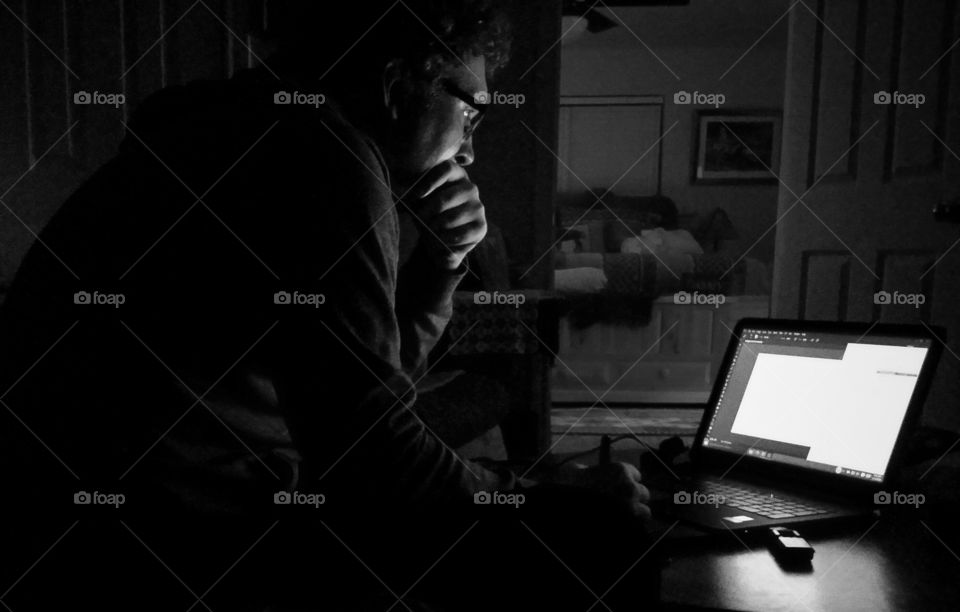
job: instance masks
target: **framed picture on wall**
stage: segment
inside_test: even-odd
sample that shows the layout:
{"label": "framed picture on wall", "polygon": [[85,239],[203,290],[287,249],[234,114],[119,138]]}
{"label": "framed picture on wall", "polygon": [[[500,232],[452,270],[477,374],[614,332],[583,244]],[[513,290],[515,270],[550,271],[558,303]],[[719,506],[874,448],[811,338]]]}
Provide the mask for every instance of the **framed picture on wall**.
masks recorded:
{"label": "framed picture on wall", "polygon": [[694,183],[706,183],[774,182],[779,168],[781,139],[781,114],[777,111],[702,111],[697,114],[698,126],[694,162]]}

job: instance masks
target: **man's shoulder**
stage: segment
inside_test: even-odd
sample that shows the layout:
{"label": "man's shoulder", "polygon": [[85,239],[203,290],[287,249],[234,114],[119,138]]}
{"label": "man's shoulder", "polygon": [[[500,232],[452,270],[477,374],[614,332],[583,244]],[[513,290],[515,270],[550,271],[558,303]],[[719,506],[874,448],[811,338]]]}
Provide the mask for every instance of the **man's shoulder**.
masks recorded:
{"label": "man's shoulder", "polygon": [[280,106],[275,113],[276,126],[283,138],[293,141],[298,155],[321,167],[335,168],[339,177],[355,180],[359,177],[371,180],[389,191],[390,182],[389,171],[384,157],[378,145],[370,136],[350,122],[338,109],[335,102],[328,100],[320,106]]}
{"label": "man's shoulder", "polygon": [[348,175],[361,172],[387,187],[390,179],[385,159],[375,141],[347,120],[336,104],[319,91],[302,91],[287,83],[248,69],[227,80],[201,80],[162,89],[148,97],[138,108],[131,123],[131,131],[137,134],[136,144],[158,142],[157,148],[182,143],[191,149],[197,145],[215,147],[230,140],[254,138],[251,144],[262,136],[273,162],[279,163],[312,164],[317,172],[328,166]]}

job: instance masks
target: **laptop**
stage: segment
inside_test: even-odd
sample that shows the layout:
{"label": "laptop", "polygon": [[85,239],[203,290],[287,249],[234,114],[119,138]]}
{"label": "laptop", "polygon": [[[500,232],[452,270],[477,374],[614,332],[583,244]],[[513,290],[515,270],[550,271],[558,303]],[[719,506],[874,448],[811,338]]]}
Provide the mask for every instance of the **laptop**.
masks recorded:
{"label": "laptop", "polygon": [[941,331],[924,326],[743,319],[734,330],[691,451],[692,478],[682,483],[673,494],[673,508],[678,518],[709,530],[738,531],[776,526],[827,521],[868,514],[877,508],[875,501],[893,493],[895,470],[906,436],[917,419],[940,354]]}

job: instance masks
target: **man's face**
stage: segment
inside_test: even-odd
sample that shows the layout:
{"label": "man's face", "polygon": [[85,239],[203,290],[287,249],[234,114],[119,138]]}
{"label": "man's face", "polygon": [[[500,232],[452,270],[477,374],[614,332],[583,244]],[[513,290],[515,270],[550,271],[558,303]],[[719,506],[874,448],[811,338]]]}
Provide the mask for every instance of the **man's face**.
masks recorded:
{"label": "man's face", "polygon": [[[473,164],[474,156],[472,137],[465,139],[465,130],[478,111],[461,99],[441,88],[431,104],[413,117],[413,130],[402,130],[407,136],[394,142],[394,160],[397,167],[393,169],[401,183],[410,185],[424,173],[441,163],[452,159],[462,166]],[[449,86],[472,99],[475,94],[486,91],[485,60],[482,56],[468,58],[462,63],[457,63],[444,77]]]}

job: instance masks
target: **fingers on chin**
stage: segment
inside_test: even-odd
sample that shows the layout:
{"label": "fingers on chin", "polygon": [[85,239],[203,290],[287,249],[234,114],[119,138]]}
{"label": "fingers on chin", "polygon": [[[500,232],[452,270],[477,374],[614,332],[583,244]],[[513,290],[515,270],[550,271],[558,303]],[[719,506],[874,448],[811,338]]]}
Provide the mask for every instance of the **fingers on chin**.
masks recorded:
{"label": "fingers on chin", "polygon": [[481,242],[484,236],[475,230],[450,230],[440,233],[439,237],[446,246],[451,249],[465,249],[469,250]]}
{"label": "fingers on chin", "polygon": [[466,178],[466,171],[460,166],[454,162],[450,162],[444,163],[425,173],[415,185],[420,190],[419,197],[423,198],[439,190],[448,183]]}
{"label": "fingers on chin", "polygon": [[650,520],[652,517],[652,512],[648,506],[644,504],[640,503],[635,505],[634,510],[635,515],[639,518],[646,520]]}
{"label": "fingers on chin", "polygon": [[619,488],[621,494],[636,500],[642,499],[642,492],[637,484],[633,482],[623,481],[618,488]]}

